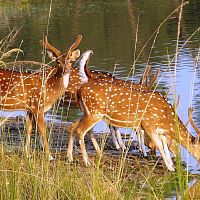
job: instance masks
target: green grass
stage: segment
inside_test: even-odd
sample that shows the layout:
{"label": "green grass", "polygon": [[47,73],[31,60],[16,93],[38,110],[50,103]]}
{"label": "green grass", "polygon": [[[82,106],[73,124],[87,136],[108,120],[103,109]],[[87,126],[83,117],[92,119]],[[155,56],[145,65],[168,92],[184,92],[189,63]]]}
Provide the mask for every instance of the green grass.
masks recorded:
{"label": "green grass", "polygon": [[[112,200],[117,199],[163,199],[167,197],[170,198],[175,195],[180,196],[184,199],[186,193],[187,197],[192,194],[195,197],[200,194],[198,187],[194,187],[189,190],[187,187],[187,179],[192,180],[197,177],[190,175],[188,176],[183,170],[180,177],[180,169],[174,173],[168,172],[164,164],[159,161],[157,166],[155,161],[149,160],[134,156],[128,156],[124,164],[124,169],[119,179],[118,173],[121,173],[121,161],[122,157],[109,155],[104,154],[101,159],[100,166],[98,166],[99,158],[90,155],[91,166],[85,167],[82,162],[82,157],[76,155],[74,164],[69,164],[66,158],[66,152],[56,154],[56,160],[52,162],[47,161],[41,150],[33,150],[32,157],[28,160],[23,152],[17,151],[7,152],[5,146],[6,145],[1,145],[0,152],[0,199],[74,199],[108,199]],[[182,188],[180,188],[180,181],[184,186],[184,193],[182,193]]]}
{"label": "green grass", "polygon": [[[167,172],[165,167],[163,168],[158,168],[153,165],[149,165],[147,161],[140,162],[144,159],[133,157],[125,162],[126,166],[119,181],[117,175],[119,172],[120,158],[106,155],[103,156],[100,167],[97,169],[98,158],[90,157],[92,163],[90,167],[84,167],[82,163],[69,164],[63,157],[63,155],[58,155],[57,159],[53,162],[49,162],[43,158],[42,153],[35,151],[31,159],[26,159],[23,155],[23,153],[11,152],[13,153],[5,153],[2,145],[0,156],[0,195],[1,199],[109,199],[162,199],[167,196],[170,196],[175,189],[176,181],[176,174]],[[76,160],[81,161],[79,157]]]}
{"label": "green grass", "polygon": [[[67,161],[66,152],[54,153],[55,160],[49,163],[41,149],[32,149],[31,159],[27,159],[24,150],[24,136],[25,132],[19,130],[22,141],[20,145],[21,149],[16,148],[16,144],[12,139],[13,130],[5,132],[8,129],[2,129],[2,134],[0,150],[0,199],[73,199],[108,199],[112,200],[117,199],[121,200],[124,199],[130,200],[135,199],[163,199],[167,197],[172,197],[176,193],[183,197],[182,190],[179,186],[181,181],[185,192],[187,188],[188,175],[180,169],[175,173],[168,172],[166,167],[161,158],[157,159],[148,159],[128,154],[124,162],[124,156],[120,154],[116,156],[104,153],[100,158],[90,154],[89,158],[91,163],[89,167],[85,167],[81,156],[75,153],[75,162],[72,164]],[[9,144],[5,138],[10,137]],[[3,126],[10,123],[6,122]]]}

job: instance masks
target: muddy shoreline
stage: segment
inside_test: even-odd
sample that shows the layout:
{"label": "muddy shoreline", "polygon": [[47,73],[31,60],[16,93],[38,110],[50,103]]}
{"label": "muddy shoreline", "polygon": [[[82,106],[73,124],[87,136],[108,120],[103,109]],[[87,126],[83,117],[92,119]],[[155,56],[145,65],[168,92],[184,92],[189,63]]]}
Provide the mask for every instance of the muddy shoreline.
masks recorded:
{"label": "muddy shoreline", "polygon": [[[24,146],[26,137],[25,132],[25,119],[22,115],[18,117],[11,117],[3,124],[1,128],[0,141],[4,149],[4,152],[9,153],[15,152],[22,153]],[[66,154],[68,139],[68,130],[72,123],[70,122],[60,123],[49,121],[47,124],[47,131],[49,135],[49,139],[50,149],[53,155],[58,159],[67,161]],[[145,165],[154,167],[167,170],[160,156],[148,156],[144,158],[139,152],[138,147],[137,141],[133,141],[130,146],[129,150],[126,157],[126,163],[129,163],[133,167],[140,167]],[[95,133],[96,139],[101,148],[103,145],[102,163],[105,164],[111,161],[117,163],[125,155],[120,151],[115,149],[114,144],[113,146],[111,135],[108,133]],[[94,160],[97,158],[96,153],[89,135],[85,135],[85,141],[87,150],[90,160]],[[42,151],[41,147],[39,143],[39,137],[34,127],[31,139],[31,148],[36,150],[38,156]],[[78,141],[76,137],[75,139],[74,152],[75,162],[82,164],[82,159],[80,155]]]}

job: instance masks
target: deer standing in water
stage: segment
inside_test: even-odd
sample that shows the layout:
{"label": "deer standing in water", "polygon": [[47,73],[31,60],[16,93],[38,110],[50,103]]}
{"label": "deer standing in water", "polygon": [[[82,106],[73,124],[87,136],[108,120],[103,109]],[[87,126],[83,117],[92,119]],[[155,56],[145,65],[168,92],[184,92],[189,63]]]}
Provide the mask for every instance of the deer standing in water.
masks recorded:
{"label": "deer standing in water", "polygon": [[81,41],[82,37],[81,35],[78,35],[75,41],[66,53],[66,54],[62,56],[48,43],[47,38],[43,41],[41,41],[42,45],[46,48],[48,56],[53,60],[54,60],[58,63],[51,69],[43,72],[32,73],[28,73],[13,71],[2,69],[0,71],[0,110],[27,110],[26,127],[27,131],[26,148],[25,148],[27,156],[29,156],[30,150],[30,139],[32,131],[32,122],[35,121],[37,125],[44,144],[44,150],[46,154],[49,159],[53,159],[50,153],[49,149],[49,145],[47,139],[46,130],[46,126],[44,120],[44,113],[50,109],[54,104],[65,92],[68,86],[71,67],[71,61],[76,60],[80,54],[80,50],[75,50]]}
{"label": "deer standing in water", "polygon": [[[73,146],[73,138],[74,130],[76,130],[78,135],[81,152],[86,166],[88,165],[88,158],[84,141],[85,134],[98,123],[102,119],[106,121],[110,124],[117,127],[125,127],[135,129],[143,129],[148,135],[159,151],[167,167],[170,171],[174,171],[173,163],[171,159],[169,150],[168,148],[169,138],[176,141],[182,145],[198,160],[200,160],[200,144],[198,143],[194,144],[194,138],[188,131],[177,115],[174,109],[160,93],[132,88],[129,86],[118,84],[117,82],[110,80],[105,80],[104,78],[92,79],[88,77],[88,82],[82,84],[77,93],[78,102],[81,109],[85,112],[82,118],[71,127],[73,127],[70,133],[69,146]],[[67,153],[73,160],[72,149]]]}

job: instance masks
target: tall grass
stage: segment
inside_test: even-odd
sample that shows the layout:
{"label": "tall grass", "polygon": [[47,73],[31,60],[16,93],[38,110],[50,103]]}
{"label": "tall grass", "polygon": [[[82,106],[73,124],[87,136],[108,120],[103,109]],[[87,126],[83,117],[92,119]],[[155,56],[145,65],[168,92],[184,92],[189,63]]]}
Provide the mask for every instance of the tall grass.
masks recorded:
{"label": "tall grass", "polygon": [[[90,157],[91,165],[87,168],[83,166],[82,159],[76,156],[76,163],[71,164],[67,162],[65,153],[56,153],[56,161],[49,162],[38,148],[33,148],[32,157],[27,159],[23,150],[24,148],[23,135],[25,135],[25,130],[20,133],[22,150],[15,150],[11,148],[6,148],[5,138],[8,133],[6,129],[2,128],[1,135],[0,158],[0,199],[78,199],[120,199],[163,199],[167,197],[175,196],[183,198],[190,198],[199,196],[199,191],[194,189],[189,190],[187,189],[189,180],[195,177],[182,170],[183,164],[181,160],[181,156],[177,156],[176,167],[177,171],[174,173],[169,173],[162,162],[149,160],[138,157],[131,156],[127,153],[116,156],[102,154],[102,157],[97,158],[93,156]],[[5,67],[6,63],[5,59],[13,53],[22,51],[18,48],[8,50],[17,34],[14,30],[11,34],[0,41],[0,49],[2,53],[0,56],[0,62],[1,66]],[[163,21],[159,27],[150,38],[148,42],[153,38],[153,44],[150,53],[150,55],[161,27],[168,18],[178,10],[182,12],[180,7]],[[134,71],[135,65],[146,44],[137,57],[135,48],[135,59],[130,74]],[[5,118],[1,120],[0,125],[7,125]],[[177,56],[180,50],[177,43],[176,55],[175,60],[177,60]],[[177,33],[177,42],[180,39]],[[49,11],[49,19],[51,13]],[[180,22],[178,26],[180,29]],[[185,4],[182,2],[182,6]],[[50,132],[53,132],[53,128]],[[186,190],[189,192],[185,193]]]}
{"label": "tall grass", "polygon": [[174,189],[172,182],[174,182],[172,174],[170,174],[162,169],[157,169],[155,174],[155,168],[146,164],[148,163],[141,164],[141,160],[136,158],[132,159],[135,163],[129,160],[126,164],[126,168],[120,181],[120,184],[116,184],[117,175],[119,168],[119,159],[105,156],[99,168],[96,168],[96,159],[92,158],[93,165],[88,168],[86,168],[80,164],[72,164],[66,163],[66,160],[58,159],[55,162],[51,163],[42,158],[37,152],[33,159],[28,160],[20,154],[13,152],[9,154],[1,151],[1,156],[0,177],[2,181],[0,183],[0,193],[1,199],[80,199],[107,199],[109,196],[109,199],[138,199],[142,198],[149,199],[162,199]]}

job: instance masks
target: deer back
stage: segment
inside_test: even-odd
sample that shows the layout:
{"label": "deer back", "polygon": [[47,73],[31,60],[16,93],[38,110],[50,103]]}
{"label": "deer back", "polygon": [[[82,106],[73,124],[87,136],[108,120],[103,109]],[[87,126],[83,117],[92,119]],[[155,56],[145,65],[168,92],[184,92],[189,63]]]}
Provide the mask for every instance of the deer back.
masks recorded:
{"label": "deer back", "polygon": [[[146,130],[151,130],[152,132],[159,131],[163,132],[163,134],[167,134],[174,139],[179,140],[182,145],[190,151],[190,153],[194,155],[196,159],[200,160],[200,144],[193,145],[194,138],[188,131],[187,129],[179,118],[171,104],[167,100],[167,99],[160,94],[156,92],[152,93],[151,91],[142,90],[138,89],[134,89],[110,82],[106,82],[102,79],[100,80],[89,80],[89,82],[82,85],[78,92],[79,102],[80,106],[84,111],[86,115],[95,116],[103,116],[107,121],[113,125],[121,127],[128,127],[136,129],[141,126]],[[180,135],[179,139],[178,138],[177,133],[181,134]]]}

